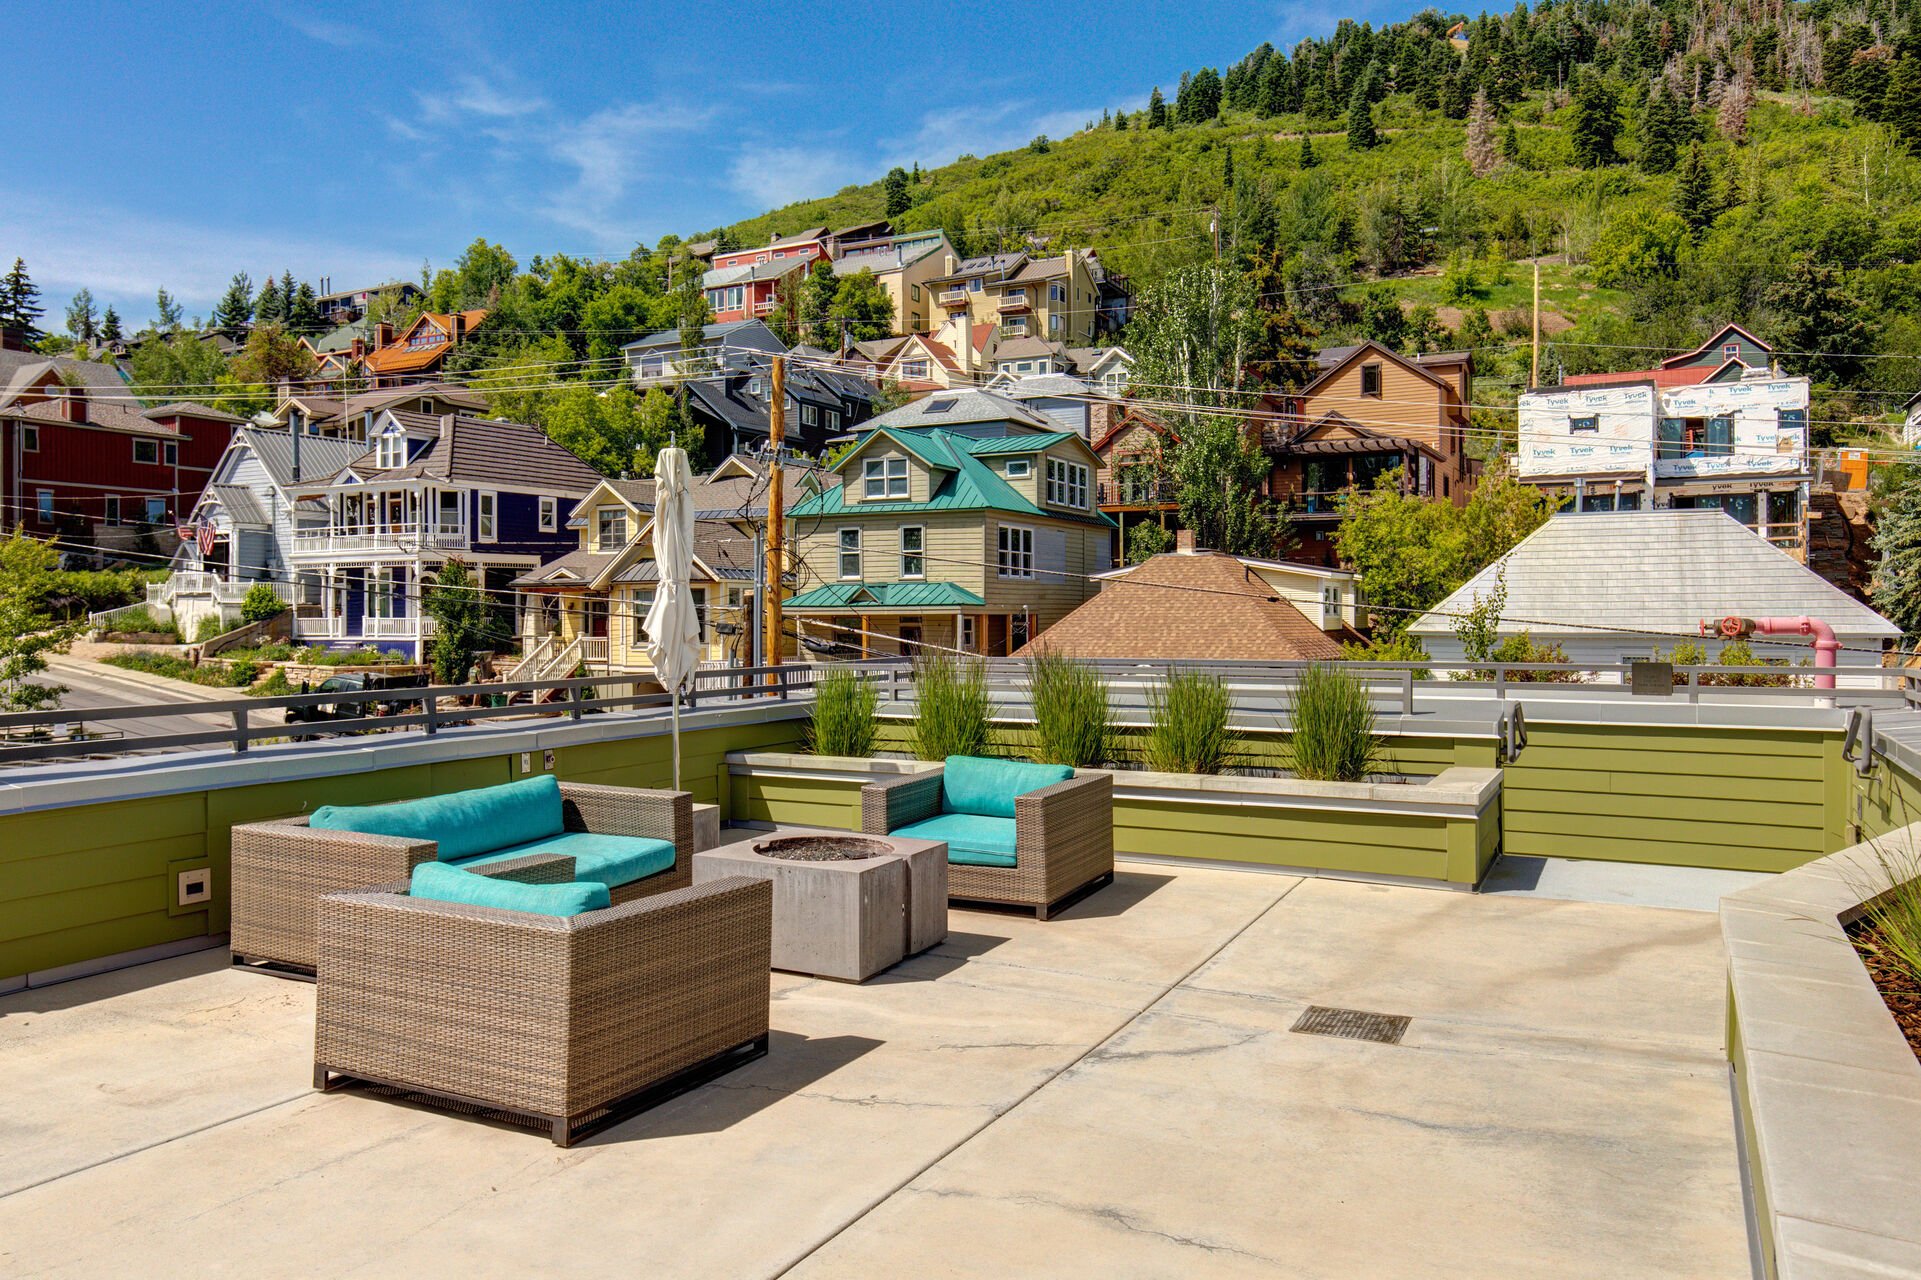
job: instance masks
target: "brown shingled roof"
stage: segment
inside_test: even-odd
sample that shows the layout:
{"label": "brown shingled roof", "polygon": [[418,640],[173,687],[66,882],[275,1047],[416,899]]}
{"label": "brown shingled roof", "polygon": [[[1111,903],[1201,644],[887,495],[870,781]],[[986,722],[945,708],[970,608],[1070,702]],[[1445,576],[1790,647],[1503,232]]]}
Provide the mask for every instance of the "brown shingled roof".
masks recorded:
{"label": "brown shingled roof", "polygon": [[1029,656],[1041,649],[1073,658],[1256,661],[1334,659],[1340,657],[1340,646],[1300,611],[1234,557],[1218,552],[1177,552],[1155,556],[1123,576],[1105,580],[1099,593],[1014,655]]}

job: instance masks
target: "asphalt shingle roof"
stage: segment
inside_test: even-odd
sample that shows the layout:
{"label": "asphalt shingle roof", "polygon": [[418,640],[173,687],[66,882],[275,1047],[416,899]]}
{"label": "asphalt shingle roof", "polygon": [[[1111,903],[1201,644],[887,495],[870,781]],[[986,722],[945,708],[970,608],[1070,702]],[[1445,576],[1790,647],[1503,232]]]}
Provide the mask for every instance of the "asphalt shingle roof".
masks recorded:
{"label": "asphalt shingle roof", "polygon": [[1015,655],[1028,656],[1040,649],[1070,657],[1248,661],[1335,659],[1341,647],[1299,610],[1233,556],[1212,551],[1157,554],[1125,574],[1104,579],[1101,590]]}
{"label": "asphalt shingle roof", "polygon": [[1053,421],[1008,396],[972,388],[956,388],[932,393],[861,424],[861,429],[884,428],[910,429],[989,422],[1010,422],[1051,429]]}
{"label": "asphalt shingle roof", "polygon": [[[519,491],[587,493],[603,479],[593,468],[533,426],[491,419],[452,415],[442,420],[439,437],[407,464],[379,473],[382,479],[434,478],[460,485],[493,486]],[[361,457],[368,456],[362,445]]]}
{"label": "asphalt shingle roof", "polygon": [[1695,635],[1701,622],[1726,616],[1811,616],[1827,622],[1839,635],[1876,639],[1898,637],[1899,628],[1717,509],[1657,509],[1556,516],[1416,621],[1409,630],[1418,635],[1453,635],[1453,617],[1493,591],[1497,573],[1504,571],[1507,591],[1501,634],[1529,631],[1535,636],[1618,631],[1665,635]]}

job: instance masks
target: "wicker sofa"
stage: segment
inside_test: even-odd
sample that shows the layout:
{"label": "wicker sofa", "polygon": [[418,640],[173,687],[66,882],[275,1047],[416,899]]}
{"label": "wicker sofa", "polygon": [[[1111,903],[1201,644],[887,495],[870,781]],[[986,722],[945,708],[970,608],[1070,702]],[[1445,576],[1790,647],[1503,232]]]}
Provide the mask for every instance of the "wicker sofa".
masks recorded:
{"label": "wicker sofa", "polygon": [[[309,819],[325,817],[326,809],[314,814],[236,826],[232,830],[231,950],[233,963],[287,976],[311,977],[316,965],[315,912],[321,895],[405,881],[416,864],[440,858],[467,867],[511,856],[514,846],[487,848],[489,840],[513,840],[506,828],[483,822],[464,823],[459,846],[443,849],[441,841],[428,836],[433,824],[419,824],[411,835],[314,827]],[[672,846],[672,863],[635,881],[609,885],[615,905],[691,885],[693,842],[692,798],[690,793],[556,782],[548,774],[539,778],[433,800],[485,795],[536,784],[544,804],[555,804],[543,791],[558,788],[557,817],[565,832],[663,842]],[[411,801],[360,810],[396,816]],[[389,821],[381,825],[400,831],[409,824]]]}
{"label": "wicker sofa", "polygon": [[[316,1089],[360,1088],[509,1122],[539,1125],[561,1147],[765,1054],[769,1037],[772,884],[761,880],[728,877],[565,917],[411,897],[406,884],[322,896],[317,908],[318,966],[314,1081]],[[567,884],[577,874],[570,858],[539,856],[479,868],[481,874],[533,884]]]}
{"label": "wicker sofa", "polygon": [[986,902],[1031,908],[1040,920],[1112,881],[1114,870],[1112,779],[1108,773],[965,757],[951,757],[936,769],[864,785],[861,791],[862,831],[874,835],[896,834],[945,841],[949,846],[949,900]]}

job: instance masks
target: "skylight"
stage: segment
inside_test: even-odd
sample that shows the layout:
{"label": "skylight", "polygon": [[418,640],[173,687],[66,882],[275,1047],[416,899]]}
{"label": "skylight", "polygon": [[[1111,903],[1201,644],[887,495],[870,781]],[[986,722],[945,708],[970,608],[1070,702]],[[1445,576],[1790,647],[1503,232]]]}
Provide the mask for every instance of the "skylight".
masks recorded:
{"label": "skylight", "polygon": [[938,397],[929,401],[925,412],[929,414],[941,413],[953,409],[957,402],[957,397]]}

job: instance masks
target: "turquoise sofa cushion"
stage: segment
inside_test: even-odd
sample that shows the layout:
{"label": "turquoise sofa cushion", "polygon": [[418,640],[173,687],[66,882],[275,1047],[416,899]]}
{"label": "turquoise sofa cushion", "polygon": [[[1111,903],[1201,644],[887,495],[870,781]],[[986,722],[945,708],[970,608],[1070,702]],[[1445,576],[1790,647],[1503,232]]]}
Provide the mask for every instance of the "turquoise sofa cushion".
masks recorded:
{"label": "turquoise sofa cushion", "polygon": [[389,804],[365,806],[322,806],[311,816],[309,825],[315,829],[351,831],[437,841],[439,859],[450,862],[564,833],[562,801],[557,778],[550,774],[505,784]]}
{"label": "turquoise sofa cushion", "polygon": [[676,850],[670,842],[650,838],[579,832],[569,832],[460,861],[459,866],[469,869],[536,854],[564,855],[575,859],[575,881],[593,881],[614,889],[673,868]]}
{"label": "turquoise sofa cushion", "polygon": [[1016,825],[1013,818],[954,813],[940,815],[896,829],[888,834],[947,843],[949,862],[954,864],[1010,868],[1016,866]]}
{"label": "turquoise sofa cushion", "polygon": [[410,884],[410,896],[420,899],[483,906],[556,917],[568,917],[610,906],[611,900],[607,885],[596,882],[557,884],[527,884],[491,877],[439,862],[426,862],[414,868]]}
{"label": "turquoise sofa cushion", "polygon": [[1075,773],[1071,766],[1042,764],[951,755],[944,761],[942,813],[969,814],[1010,819],[1015,817],[1015,796],[1071,779]]}

